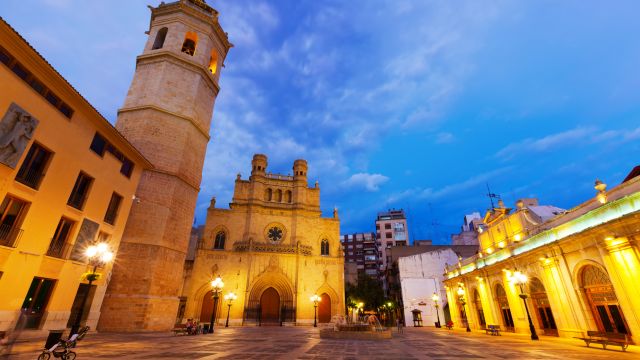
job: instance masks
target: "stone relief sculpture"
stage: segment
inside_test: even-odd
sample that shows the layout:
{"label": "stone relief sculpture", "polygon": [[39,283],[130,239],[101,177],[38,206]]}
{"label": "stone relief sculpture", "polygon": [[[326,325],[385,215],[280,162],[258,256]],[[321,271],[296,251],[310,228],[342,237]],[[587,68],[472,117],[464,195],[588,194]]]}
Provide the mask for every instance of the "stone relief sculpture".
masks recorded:
{"label": "stone relief sculpture", "polygon": [[12,168],[15,168],[27,145],[33,136],[35,129],[38,125],[39,121],[33,117],[26,111],[13,102],[0,123],[0,162]]}

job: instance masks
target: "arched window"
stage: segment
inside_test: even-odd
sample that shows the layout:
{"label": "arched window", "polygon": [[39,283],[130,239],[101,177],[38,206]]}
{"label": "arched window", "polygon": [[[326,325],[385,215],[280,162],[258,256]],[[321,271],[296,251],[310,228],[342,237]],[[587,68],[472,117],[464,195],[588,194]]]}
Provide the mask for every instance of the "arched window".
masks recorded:
{"label": "arched window", "polygon": [[216,52],[214,51],[216,50],[212,50],[211,53],[210,59],[209,70],[211,73],[215,75],[217,70],[218,62],[218,57]]}
{"label": "arched window", "polygon": [[219,231],[216,235],[215,237],[214,246],[213,248],[215,249],[219,249],[223,250],[225,245],[226,235],[227,234],[223,231]]}
{"label": "arched window", "polygon": [[273,195],[272,189],[268,188],[265,192],[265,201],[272,201]]}
{"label": "arched window", "polygon": [[289,190],[287,190],[285,194],[285,202],[290,203],[292,202],[292,192]]}
{"label": "arched window", "polygon": [[321,242],[321,255],[324,256],[328,256],[329,254],[329,243],[327,239],[323,239]]}
{"label": "arched window", "polygon": [[157,32],[152,49],[153,50],[162,48],[168,31],[168,27],[163,27]]}
{"label": "arched window", "polygon": [[282,202],[282,192],[279,188],[277,191],[276,189],[275,200],[277,202]]}
{"label": "arched window", "polygon": [[181,50],[182,52],[192,56],[195,54],[198,38],[197,40],[197,34],[193,32],[187,32],[185,36],[185,39]]}

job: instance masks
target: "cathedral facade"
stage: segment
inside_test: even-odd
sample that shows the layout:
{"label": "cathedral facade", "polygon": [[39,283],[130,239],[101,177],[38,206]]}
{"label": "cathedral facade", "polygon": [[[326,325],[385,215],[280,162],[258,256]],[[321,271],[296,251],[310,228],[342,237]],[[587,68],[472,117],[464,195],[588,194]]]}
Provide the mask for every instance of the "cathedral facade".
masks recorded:
{"label": "cathedral facade", "polygon": [[[253,156],[251,177],[247,180],[237,177],[232,201],[228,209],[216,207],[214,197],[208,210],[203,238],[199,241],[194,261],[186,264],[186,277],[183,293],[184,318],[192,318],[209,324],[214,303],[211,283],[214,278],[220,276],[225,284],[217,300],[216,320],[222,323],[229,317],[229,323],[235,325],[253,325],[312,324],[317,316],[318,323],[330,322],[333,315],[344,314],[344,288],[343,257],[339,236],[339,218],[336,210],[331,218],[323,218],[320,209],[320,189],[317,183],[314,187],[307,187],[307,164],[305,160],[295,160],[293,168],[293,176],[267,173],[267,156],[260,154]],[[230,304],[223,296],[233,293],[237,298]],[[310,298],[314,295],[321,297],[316,309]]]}

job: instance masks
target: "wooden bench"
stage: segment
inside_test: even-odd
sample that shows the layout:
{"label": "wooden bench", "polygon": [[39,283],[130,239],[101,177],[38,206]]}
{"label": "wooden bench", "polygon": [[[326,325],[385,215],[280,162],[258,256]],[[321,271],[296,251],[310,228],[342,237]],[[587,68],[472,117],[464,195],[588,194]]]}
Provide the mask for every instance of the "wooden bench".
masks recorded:
{"label": "wooden bench", "polygon": [[485,327],[486,334],[494,336],[500,336],[500,325],[487,325],[486,329]]}
{"label": "wooden bench", "polygon": [[585,341],[587,347],[589,347],[591,343],[601,344],[605,350],[608,345],[613,345],[620,346],[624,352],[630,343],[626,334],[610,333],[595,331],[587,331],[587,337],[574,337],[578,339]]}
{"label": "wooden bench", "polygon": [[177,324],[172,330],[172,331],[174,334],[175,335],[181,334],[183,335],[187,335],[188,333],[187,329],[186,324]]}

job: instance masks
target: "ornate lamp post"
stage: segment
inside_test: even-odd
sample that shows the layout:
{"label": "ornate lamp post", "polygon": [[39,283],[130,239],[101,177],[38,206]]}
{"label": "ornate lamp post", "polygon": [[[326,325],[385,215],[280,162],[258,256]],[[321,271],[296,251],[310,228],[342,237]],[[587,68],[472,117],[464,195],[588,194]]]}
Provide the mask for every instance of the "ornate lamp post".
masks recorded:
{"label": "ornate lamp post", "polygon": [[229,323],[229,319],[230,309],[232,305],[232,302],[238,297],[232,292],[231,292],[224,296],[224,298],[227,302],[228,308],[228,312],[226,320],[225,327],[228,327]]}
{"label": "ornate lamp post", "polygon": [[98,266],[103,266],[112,261],[114,255],[113,254],[106,243],[100,243],[98,244],[89,246],[85,251],[85,255],[88,261],[88,264],[93,266],[92,272],[87,274],[86,278],[88,281],[88,287],[87,291],[84,295],[73,325],[71,329],[71,334],[75,334],[79,331],[82,316],[84,312],[93,281],[97,280],[99,277],[97,270]]}
{"label": "ornate lamp post", "polygon": [[471,332],[469,325],[468,319],[467,318],[466,311],[465,307],[466,303],[464,296],[465,292],[461,285],[459,285],[457,292],[459,299],[460,304],[461,302],[462,308],[462,312],[463,318],[466,324],[466,330],[467,332]]}
{"label": "ornate lamp post", "polygon": [[437,320],[436,325],[435,323],[436,328],[441,328],[438,309],[439,307],[438,303],[439,297],[434,291],[434,293],[432,297],[432,299],[434,303],[435,311],[436,309]]}
{"label": "ornate lamp post", "polygon": [[217,304],[220,292],[221,292],[224,286],[221,276],[217,275],[216,279],[212,280],[211,284],[214,302],[211,317],[211,323],[210,330],[213,335],[214,332],[214,327]]}
{"label": "ornate lamp post", "polygon": [[539,338],[537,334],[530,315],[527,304],[526,300],[528,296],[524,292],[524,285],[528,281],[527,276],[519,271],[515,271],[515,272],[511,278],[512,282],[520,287],[521,292],[519,296],[523,299],[524,304],[529,324],[531,335],[531,340],[538,340]]}
{"label": "ornate lamp post", "polygon": [[314,327],[317,327],[317,308],[318,304],[321,300],[321,299],[318,295],[314,294],[310,299],[314,304]]}

